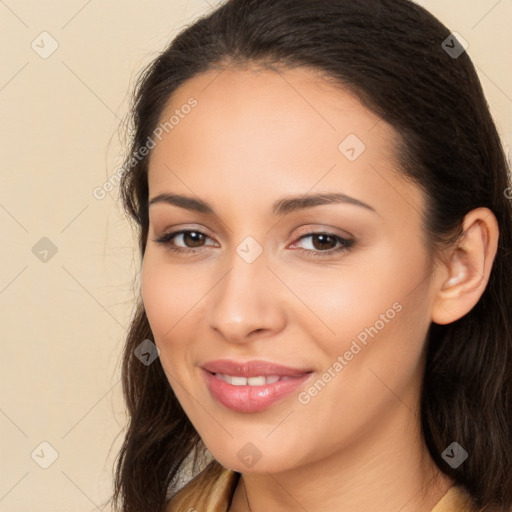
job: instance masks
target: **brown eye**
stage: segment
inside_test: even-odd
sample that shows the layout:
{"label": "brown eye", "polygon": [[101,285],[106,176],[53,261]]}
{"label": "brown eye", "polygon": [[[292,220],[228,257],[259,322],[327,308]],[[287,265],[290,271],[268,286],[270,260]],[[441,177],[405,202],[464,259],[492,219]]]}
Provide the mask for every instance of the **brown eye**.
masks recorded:
{"label": "brown eye", "polygon": [[180,230],[182,231],[173,232],[165,234],[155,240],[155,241],[178,253],[180,252],[189,253],[194,252],[194,249],[200,249],[204,247],[205,240],[209,238],[207,235],[201,232],[192,230]]}
{"label": "brown eye", "polygon": [[294,245],[306,239],[310,239],[310,243],[304,244],[299,250],[309,256],[318,257],[325,256],[329,256],[339,252],[348,250],[355,244],[355,240],[348,240],[330,233],[323,233],[311,233],[301,236],[298,241]]}
{"label": "brown eye", "polygon": [[205,236],[201,233],[194,231],[187,231],[180,234],[183,238],[182,239],[187,247],[200,247],[204,241]]}
{"label": "brown eye", "polygon": [[336,247],[337,241],[333,236],[325,234],[316,234],[311,236],[313,241],[312,245],[315,249],[322,250],[328,250]]}

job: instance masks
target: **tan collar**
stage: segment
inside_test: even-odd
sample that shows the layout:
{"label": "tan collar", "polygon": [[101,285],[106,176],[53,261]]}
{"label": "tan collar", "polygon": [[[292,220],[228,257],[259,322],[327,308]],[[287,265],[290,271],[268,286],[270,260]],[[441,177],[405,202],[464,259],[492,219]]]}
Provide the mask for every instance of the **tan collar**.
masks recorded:
{"label": "tan collar", "polygon": [[178,492],[171,500],[166,508],[166,512],[183,512],[187,511],[202,512],[227,512],[231,502],[240,474],[225,468],[214,459],[209,465],[182,488]]}
{"label": "tan collar", "polygon": [[464,488],[453,485],[434,507],[431,512],[474,512],[475,508],[472,500],[468,492]]}
{"label": "tan collar", "polygon": [[[215,460],[182,488],[167,505],[166,512],[185,512],[189,511],[200,512],[227,512],[229,508],[240,474],[225,468]],[[434,507],[431,512],[474,512],[471,497],[462,487],[452,486]]]}

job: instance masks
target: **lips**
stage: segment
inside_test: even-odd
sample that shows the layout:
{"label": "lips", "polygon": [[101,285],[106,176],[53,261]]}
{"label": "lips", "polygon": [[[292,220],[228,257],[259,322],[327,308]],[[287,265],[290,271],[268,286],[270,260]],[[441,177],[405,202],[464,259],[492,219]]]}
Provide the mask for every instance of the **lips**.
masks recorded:
{"label": "lips", "polygon": [[244,362],[238,362],[231,360],[226,359],[207,362],[202,367],[203,369],[212,373],[228,374],[228,375],[248,378],[252,377],[277,375],[281,377],[294,377],[303,375],[310,372],[310,369],[302,369],[294,368],[272,363],[265,361],[255,360]]}
{"label": "lips", "polygon": [[225,407],[238,412],[256,412],[261,411],[282,400],[312,377],[313,373],[310,369],[294,368],[267,362],[254,360],[245,362],[240,362],[229,360],[218,360],[208,362],[202,366],[202,373],[212,397]]}

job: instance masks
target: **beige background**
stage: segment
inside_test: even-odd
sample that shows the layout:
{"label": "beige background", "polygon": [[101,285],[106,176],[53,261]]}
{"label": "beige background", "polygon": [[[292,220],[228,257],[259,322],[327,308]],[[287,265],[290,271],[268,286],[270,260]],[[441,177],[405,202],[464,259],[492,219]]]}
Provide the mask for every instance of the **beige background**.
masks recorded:
{"label": "beige background", "polygon": [[[0,0],[0,139],[2,143],[0,185],[0,224],[2,232],[2,260],[0,271],[1,358],[0,431],[0,512],[54,512],[99,510],[112,489],[112,462],[120,444],[125,419],[119,379],[119,359],[133,304],[138,264],[136,243],[117,202],[117,189],[101,201],[93,197],[93,190],[118,171],[123,157],[118,131],[135,75],[180,28],[216,4],[205,0],[90,0],[44,1]],[[511,34],[512,0],[422,0],[422,4],[467,40],[500,132],[509,145],[512,140],[512,38]],[[45,236],[58,249],[55,255],[40,252],[37,257],[31,250]],[[40,443],[48,442],[59,455],[46,470],[39,465],[52,463],[52,448]],[[45,59],[40,56],[51,49],[58,42],[57,50]]]}

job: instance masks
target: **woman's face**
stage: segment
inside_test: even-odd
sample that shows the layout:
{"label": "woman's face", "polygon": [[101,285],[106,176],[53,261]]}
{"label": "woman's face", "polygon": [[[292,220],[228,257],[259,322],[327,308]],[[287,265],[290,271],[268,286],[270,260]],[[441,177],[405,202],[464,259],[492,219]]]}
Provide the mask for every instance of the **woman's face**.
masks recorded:
{"label": "woman's face", "polygon": [[417,400],[422,379],[425,338],[431,321],[433,275],[421,228],[424,199],[419,187],[400,178],[392,128],[346,92],[329,84],[309,69],[279,71],[248,69],[207,72],[188,81],[176,92],[161,118],[162,125],[156,130],[149,169],[150,227],[142,269],[142,296],[163,367],[173,390],[210,452],[225,466],[238,471],[282,471],[325,458],[358,443],[367,443],[392,430],[399,436],[412,435],[411,424],[417,424]]}

